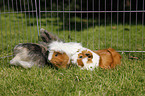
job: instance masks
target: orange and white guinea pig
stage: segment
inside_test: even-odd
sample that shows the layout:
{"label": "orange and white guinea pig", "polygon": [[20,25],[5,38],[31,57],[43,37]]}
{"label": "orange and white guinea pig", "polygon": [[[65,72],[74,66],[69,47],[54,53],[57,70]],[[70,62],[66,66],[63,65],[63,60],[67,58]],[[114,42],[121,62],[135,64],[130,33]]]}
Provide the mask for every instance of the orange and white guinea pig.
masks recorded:
{"label": "orange and white guinea pig", "polygon": [[57,68],[66,68],[68,67],[70,63],[70,59],[72,55],[76,53],[76,52],[82,48],[83,48],[81,44],[79,43],[72,42],[66,43],[55,41],[52,42],[48,45],[49,49],[48,47],[49,52],[48,59],[53,66]]}
{"label": "orange and white guinea pig", "polygon": [[120,66],[121,62],[121,55],[115,51],[115,50],[111,48],[101,50],[93,51],[89,50],[91,49],[84,48],[80,50],[80,51],[73,55],[71,59],[72,59],[72,63],[75,64],[77,64],[80,68],[81,66],[81,69],[93,70],[93,69],[98,67],[99,65],[102,68],[107,69],[111,68],[115,68],[115,67],[118,63]]}

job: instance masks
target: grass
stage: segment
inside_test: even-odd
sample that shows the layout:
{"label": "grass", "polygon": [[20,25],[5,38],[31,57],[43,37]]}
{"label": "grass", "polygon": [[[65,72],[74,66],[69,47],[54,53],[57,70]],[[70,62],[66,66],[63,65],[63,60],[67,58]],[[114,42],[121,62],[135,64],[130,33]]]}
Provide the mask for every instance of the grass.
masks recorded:
{"label": "grass", "polygon": [[[145,54],[143,53],[135,53],[127,54],[123,53],[125,54],[121,54],[123,58],[122,61],[122,65],[118,66],[114,69],[110,70],[105,70],[98,68],[93,71],[81,70],[77,67],[73,66],[68,69],[58,69],[60,70],[53,69],[48,66],[41,68],[34,67],[30,69],[26,69],[19,67],[9,65],[9,61],[12,57],[5,58],[1,58],[0,63],[0,95],[4,96],[5,95],[35,95],[66,96],[89,95],[87,96],[102,95],[108,96],[117,95],[124,95],[145,96],[145,68],[144,64],[145,60],[143,59]],[[144,43],[142,46],[142,25],[136,25],[138,26],[133,25],[129,26],[130,25],[124,25],[118,24],[120,25],[113,24],[112,30],[110,25],[105,26],[103,25],[98,26],[96,22],[94,28],[93,28],[91,19],[88,22],[89,26],[87,29],[87,23],[86,19],[82,19],[83,25],[83,30],[81,30],[80,18],[76,24],[77,28],[76,30],[73,28],[74,24],[72,20],[70,27],[70,31],[68,26],[69,22],[65,21],[65,30],[63,30],[64,26],[61,20],[59,22],[59,28],[57,24],[57,19],[53,18],[54,19],[46,18],[41,18],[41,27],[45,28],[49,31],[51,31],[55,34],[59,35],[60,38],[65,39],[65,41],[74,41],[81,42],[84,46],[89,48],[93,50],[111,47],[115,48],[117,50],[136,50],[140,51],[145,50]],[[38,42],[37,34],[37,27],[36,18],[25,18],[25,14],[0,14],[0,22],[2,22],[0,25],[1,32],[0,39],[0,57],[12,55],[12,50],[15,45],[19,43],[26,42]],[[138,57],[140,59],[134,60],[128,59],[129,55],[130,56]]]}

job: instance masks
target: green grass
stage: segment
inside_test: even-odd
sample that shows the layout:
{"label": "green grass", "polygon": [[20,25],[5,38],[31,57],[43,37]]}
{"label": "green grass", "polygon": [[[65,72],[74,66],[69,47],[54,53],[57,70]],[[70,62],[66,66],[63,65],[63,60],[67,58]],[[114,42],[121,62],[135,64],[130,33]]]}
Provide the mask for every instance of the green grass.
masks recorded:
{"label": "green grass", "polygon": [[[0,95],[4,96],[5,95],[38,95],[63,96],[76,96],[80,95],[82,96],[86,95],[90,96],[99,95],[104,95],[108,96],[116,95],[116,96],[120,95],[141,96],[145,95],[145,66],[144,53],[135,53],[127,54],[125,53],[120,55],[123,57],[121,66],[117,66],[114,70],[104,70],[100,68],[93,70],[95,71],[80,70],[78,67],[72,66],[68,69],[60,69],[58,70],[51,68],[48,66],[41,68],[34,67],[30,69],[26,69],[19,67],[9,65],[9,61],[13,57],[3,58],[0,59]],[[75,19],[72,19],[71,24],[71,31],[68,26],[69,22],[65,21],[65,30],[63,30],[63,23],[59,18],[59,27],[58,27],[56,18],[41,18],[41,27],[45,28],[49,31],[53,31],[54,34],[58,34],[58,36],[66,41],[72,41],[81,42],[84,46],[89,48],[93,50],[111,47],[115,48],[117,50],[133,50],[140,51],[145,50],[145,45],[142,45],[142,25],[137,25],[137,27],[134,25],[128,26],[130,25],[124,25],[119,24],[117,29],[117,25],[113,23],[113,27],[111,30],[111,25],[103,26],[105,25],[98,26],[96,22],[93,30],[92,22],[90,19],[88,22],[89,26],[87,30],[87,23],[86,19],[82,19],[83,25],[83,29],[81,32],[81,26],[79,17],[77,20],[77,25],[76,25],[78,29],[75,31],[74,27],[74,23],[73,23]],[[12,55],[12,50],[15,45],[19,43],[28,42],[38,42],[37,31],[37,27],[36,18],[28,18],[23,14],[9,14],[11,15],[5,14],[0,14],[0,27],[1,31],[0,40],[0,57]],[[138,60],[134,60],[128,59],[129,55],[140,58]],[[70,35],[71,39],[67,37]],[[124,30],[125,27],[128,30]],[[51,25],[53,22],[53,26]]]}

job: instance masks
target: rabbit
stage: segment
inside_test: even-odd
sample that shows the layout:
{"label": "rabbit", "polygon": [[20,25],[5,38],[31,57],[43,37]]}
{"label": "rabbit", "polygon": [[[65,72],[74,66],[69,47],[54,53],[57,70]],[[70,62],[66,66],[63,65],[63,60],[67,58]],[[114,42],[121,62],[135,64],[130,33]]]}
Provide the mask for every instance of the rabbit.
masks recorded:
{"label": "rabbit", "polygon": [[77,64],[82,69],[92,70],[91,71],[98,67],[100,67],[104,69],[105,69],[116,68],[114,67],[118,64],[119,66],[121,63],[121,55],[118,53],[112,48],[105,49],[101,50],[93,51],[89,49],[85,48],[83,49],[82,49],[71,57],[71,60],[73,64]]}
{"label": "rabbit", "polygon": [[24,43],[16,45],[14,49],[14,57],[10,62],[11,65],[21,66],[25,68],[30,68],[35,65],[40,66],[38,67],[42,67],[47,64],[48,64],[52,66],[53,65],[49,62],[48,57],[49,51],[47,50],[47,46],[53,41],[58,41],[65,42],[59,38],[46,30],[42,28],[40,30],[40,37],[38,37],[42,39],[42,41],[39,41],[39,44],[33,43]]}
{"label": "rabbit", "polygon": [[46,50],[48,49],[44,46],[40,44],[30,43],[23,43],[16,45],[14,48],[14,57],[10,62],[11,65],[19,66],[23,66],[21,67],[28,69],[26,68],[30,68],[35,65],[40,67],[44,67],[46,64],[49,65],[50,65],[50,64],[47,59],[48,57],[48,53],[50,52]]}
{"label": "rabbit", "polygon": [[68,68],[70,64],[70,60],[71,56],[81,49],[82,48],[83,48],[81,44],[80,43],[70,42],[66,43],[57,41],[54,41],[48,45],[49,55],[48,54],[48,59],[52,64],[53,65],[58,69],[59,68]]}

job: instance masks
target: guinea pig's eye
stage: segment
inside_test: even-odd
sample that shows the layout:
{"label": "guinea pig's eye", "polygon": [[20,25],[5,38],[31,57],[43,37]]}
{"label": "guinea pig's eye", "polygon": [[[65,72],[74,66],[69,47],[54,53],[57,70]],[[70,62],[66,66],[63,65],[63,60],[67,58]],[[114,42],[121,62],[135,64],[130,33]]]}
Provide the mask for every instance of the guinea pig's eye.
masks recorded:
{"label": "guinea pig's eye", "polygon": [[91,58],[91,56],[88,56],[88,58]]}
{"label": "guinea pig's eye", "polygon": [[55,56],[56,58],[58,55],[58,53],[56,53]]}
{"label": "guinea pig's eye", "polygon": [[82,58],[84,56],[79,56],[79,58]]}

